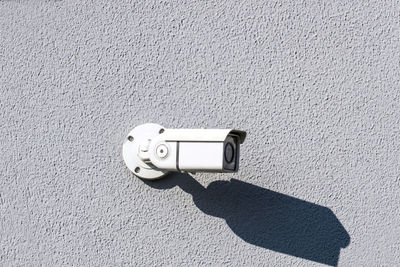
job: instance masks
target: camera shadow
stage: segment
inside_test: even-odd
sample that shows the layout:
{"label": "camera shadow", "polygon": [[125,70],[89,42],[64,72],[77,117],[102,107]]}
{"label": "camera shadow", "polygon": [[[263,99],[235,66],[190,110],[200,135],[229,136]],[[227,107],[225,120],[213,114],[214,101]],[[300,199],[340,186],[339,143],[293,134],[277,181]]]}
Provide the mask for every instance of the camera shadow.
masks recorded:
{"label": "camera shadow", "polygon": [[318,205],[234,179],[227,181],[214,181],[205,188],[192,177],[187,174],[174,173],[163,179],[152,181],[143,181],[148,185],[154,188],[163,190],[178,186],[186,192],[192,195],[195,205],[203,212],[209,215],[223,218],[234,233],[243,240],[251,244],[278,252],[333,266],[337,266],[341,247],[345,248],[350,242],[350,236],[334,214],[329,208]]}

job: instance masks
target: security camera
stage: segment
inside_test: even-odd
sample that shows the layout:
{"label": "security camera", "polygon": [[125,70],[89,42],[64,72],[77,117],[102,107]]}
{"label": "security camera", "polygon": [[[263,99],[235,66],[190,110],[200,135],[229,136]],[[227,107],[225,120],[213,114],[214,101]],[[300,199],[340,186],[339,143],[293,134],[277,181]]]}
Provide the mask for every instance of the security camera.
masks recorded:
{"label": "security camera", "polygon": [[170,172],[237,172],[239,165],[239,147],[244,141],[246,136],[246,132],[238,130],[228,129],[167,129],[157,124],[152,123],[148,123],[137,126],[133,129],[126,138],[123,145],[123,158],[128,168],[137,176],[144,179],[158,179]]}

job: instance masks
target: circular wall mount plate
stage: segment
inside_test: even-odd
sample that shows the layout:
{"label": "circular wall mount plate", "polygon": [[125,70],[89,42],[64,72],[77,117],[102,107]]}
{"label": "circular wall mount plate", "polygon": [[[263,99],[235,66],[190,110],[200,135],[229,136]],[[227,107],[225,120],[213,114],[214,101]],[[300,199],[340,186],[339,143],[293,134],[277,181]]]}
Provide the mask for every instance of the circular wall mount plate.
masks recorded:
{"label": "circular wall mount plate", "polygon": [[152,180],[160,178],[168,173],[168,171],[156,169],[150,166],[141,160],[138,156],[139,148],[140,144],[141,144],[163,132],[164,128],[160,125],[152,123],[147,123],[138,126],[131,130],[127,137],[125,139],[123,146],[123,152],[122,152],[124,161],[128,168],[137,176],[141,178],[146,179]]}

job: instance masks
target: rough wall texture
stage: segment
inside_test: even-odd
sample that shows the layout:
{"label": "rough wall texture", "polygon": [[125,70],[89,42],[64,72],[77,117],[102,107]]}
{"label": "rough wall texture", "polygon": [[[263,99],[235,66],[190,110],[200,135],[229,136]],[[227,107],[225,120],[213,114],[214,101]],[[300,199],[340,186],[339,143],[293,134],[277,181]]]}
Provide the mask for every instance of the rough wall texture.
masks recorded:
{"label": "rough wall texture", "polygon": [[[74,265],[78,266],[121,265],[190,265],[279,266],[293,265],[392,266],[400,265],[400,19],[399,2],[367,1],[210,2],[176,1],[0,1],[0,171],[0,266]],[[134,177],[126,168],[121,157],[122,141],[131,128],[145,122],[156,122],[168,127],[196,127],[239,128],[248,131],[248,137],[241,150],[241,170],[236,174],[173,175],[153,184]]]}

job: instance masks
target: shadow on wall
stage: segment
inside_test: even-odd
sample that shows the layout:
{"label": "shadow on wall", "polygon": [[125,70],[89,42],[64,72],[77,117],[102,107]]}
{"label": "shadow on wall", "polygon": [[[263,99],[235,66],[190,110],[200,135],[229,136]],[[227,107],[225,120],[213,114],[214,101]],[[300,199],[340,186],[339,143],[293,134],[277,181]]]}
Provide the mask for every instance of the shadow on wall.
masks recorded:
{"label": "shadow on wall", "polygon": [[278,252],[333,266],[337,265],[341,247],[346,247],[350,241],[349,235],[334,214],[329,208],[324,207],[234,179],[230,181],[214,181],[206,189],[192,177],[186,174],[172,174],[163,179],[154,181],[143,181],[150,186],[159,189],[167,189],[178,186],[186,192],[192,195],[195,205],[206,214],[223,218],[234,233],[245,241],[251,244]]}

